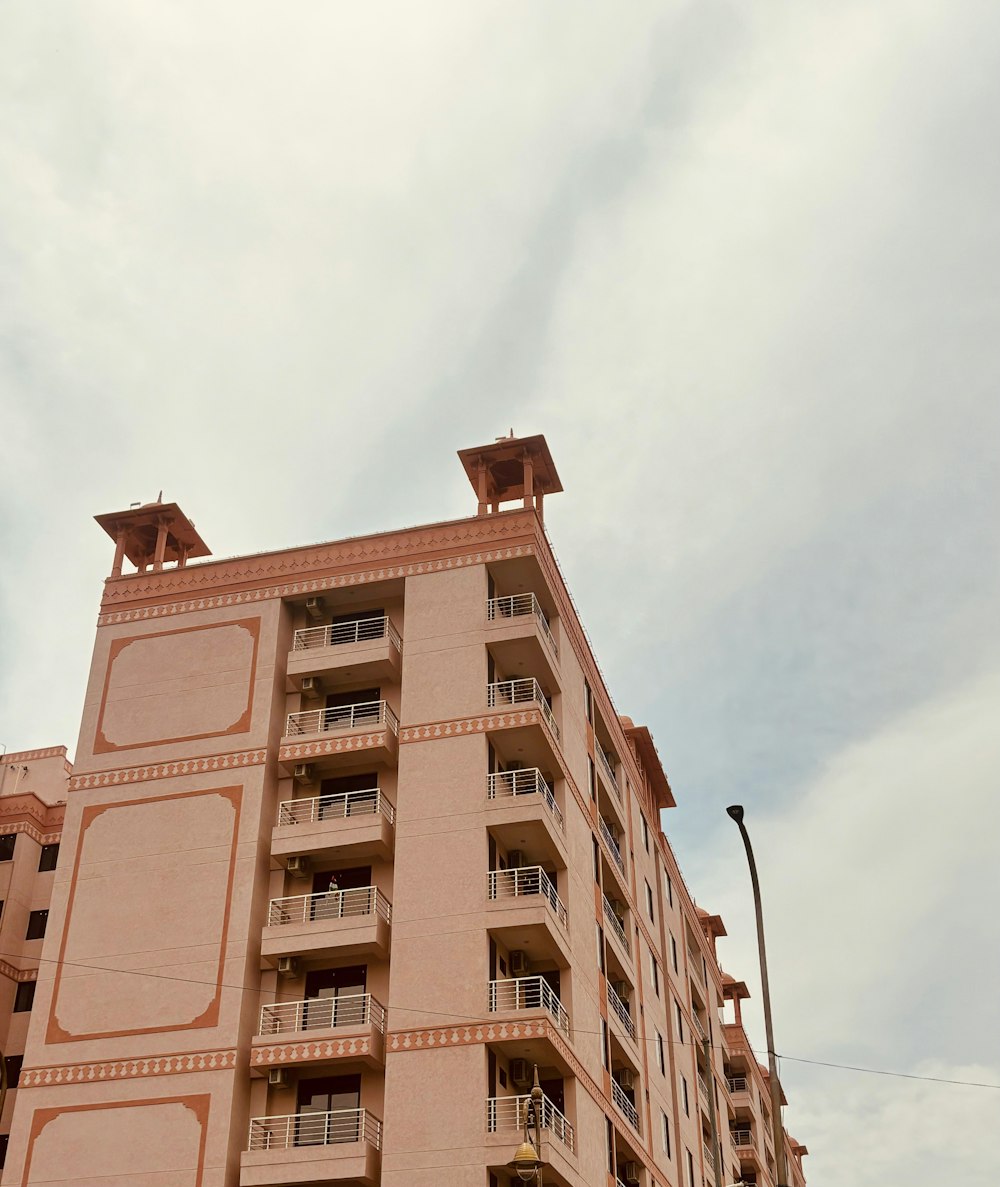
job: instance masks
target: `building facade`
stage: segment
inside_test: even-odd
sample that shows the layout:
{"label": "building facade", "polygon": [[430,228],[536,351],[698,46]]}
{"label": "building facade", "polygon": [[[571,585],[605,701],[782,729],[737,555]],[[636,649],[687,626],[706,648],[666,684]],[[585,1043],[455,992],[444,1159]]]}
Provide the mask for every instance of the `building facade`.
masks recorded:
{"label": "building facade", "polygon": [[[177,505],[157,503],[98,518],[116,545],[103,600],[75,762],[29,806],[4,790],[1,835],[18,831],[3,922],[7,1043],[24,1057],[17,1089],[3,1116],[9,1139],[2,1184],[206,1187],[336,1184],[340,1187],[508,1187],[535,1068],[542,1091],[542,1155],[548,1187],[678,1187],[776,1181],[759,1068],[739,1021],[723,1023],[726,1001],[738,1008],[745,986],[722,973],[716,951],[722,921],[697,909],[659,824],[673,797],[648,729],[616,714],[543,530],[543,500],[562,489],[543,437],[508,439],[459,454],[477,496],[475,517],[304,548],[188,565],[209,551]],[[8,939],[7,914],[17,932],[45,909],[44,939]],[[802,1147],[788,1139],[789,1183],[802,1184]],[[56,870],[41,872],[42,854],[62,836]],[[13,999],[35,977],[30,1011]]]}

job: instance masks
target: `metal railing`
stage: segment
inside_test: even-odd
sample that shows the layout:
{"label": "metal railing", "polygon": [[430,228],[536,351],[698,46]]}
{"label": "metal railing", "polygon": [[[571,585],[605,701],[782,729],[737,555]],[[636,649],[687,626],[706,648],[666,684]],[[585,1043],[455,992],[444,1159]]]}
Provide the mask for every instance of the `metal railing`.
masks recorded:
{"label": "metal railing", "polygon": [[732,1129],[730,1132],[733,1148],[755,1147],[756,1143],[751,1129]]}
{"label": "metal railing", "polygon": [[558,648],[546,616],[534,593],[524,593],[516,595],[487,600],[487,615],[489,622],[514,617],[529,615],[535,616],[548,643],[556,656],[558,656]]}
{"label": "metal railing", "polygon": [[321,1029],[331,1029],[371,1025],[384,1034],[386,1013],[384,1008],[370,993],[329,997],[319,997],[297,1002],[264,1005],[261,1009],[259,1035],[267,1036]]}
{"label": "metal railing", "polygon": [[635,1040],[636,1036],[635,1025],[629,1011],[628,1005],[622,1000],[608,981],[607,989],[608,1004],[620,1021],[631,1038]]}
{"label": "metal railing", "polygon": [[696,1012],[692,1008],[691,1016],[695,1029],[698,1033],[699,1036],[703,1041],[709,1037],[705,1029]]}
{"label": "metal railing", "polygon": [[569,1037],[570,1033],[570,1018],[559,998],[544,977],[537,976],[525,978],[490,980],[489,985],[489,1012],[494,1013],[508,1010],[545,1009],[553,1016],[562,1031]]}
{"label": "metal railing", "polygon": [[622,923],[619,919],[606,896],[604,896],[604,912],[606,921],[627,955],[631,957],[631,950],[629,940]]}
{"label": "metal railing", "polygon": [[727,1077],[728,1088],[731,1093],[748,1092],[748,1081],[744,1076]]}
{"label": "metal railing", "polygon": [[613,768],[606,754],[599,743],[595,745],[595,751],[597,756],[598,764],[608,780],[612,788],[619,800],[621,799],[621,791]]}
{"label": "metal railing", "polygon": [[550,706],[537,680],[532,677],[498,682],[488,684],[488,708],[496,708],[507,705],[536,702],[546,720],[555,738],[559,739],[559,729]]}
{"label": "metal railing", "polygon": [[397,630],[386,615],[347,622],[301,629],[295,632],[293,638],[293,650],[297,651],[320,647],[327,647],[387,638],[400,650],[402,642]]}
{"label": "metal railing", "polygon": [[269,904],[268,927],[371,915],[377,915],[391,923],[391,905],[379,889],[372,886],[272,899]]}
{"label": "metal railing", "polygon": [[382,1122],[366,1110],[360,1108],[255,1118],[250,1121],[249,1138],[249,1151],[282,1150],[297,1147],[364,1142],[380,1150],[382,1138]]}
{"label": "metal railing", "polygon": [[625,865],[619,844],[602,816],[598,816],[598,824],[600,835],[608,847],[613,859],[623,875],[625,874]]}
{"label": "metal railing", "polygon": [[640,1133],[639,1114],[635,1105],[628,1097],[617,1081],[612,1077],[611,1081],[612,1097],[613,1102],[626,1118],[636,1132]]}
{"label": "metal railing", "polygon": [[697,1075],[699,1090],[700,1094],[707,1104],[711,1105],[711,1098],[708,1083],[703,1074],[699,1071]]}
{"label": "metal railing", "polygon": [[279,804],[277,822],[278,826],[316,823],[330,820],[382,814],[393,824],[395,813],[394,807],[377,786],[369,789],[357,790],[339,794],[289,800]]}
{"label": "metal railing", "polygon": [[373,701],[306,711],[288,714],[285,735],[290,736],[354,729],[368,729],[381,725],[389,726],[393,733],[398,733],[398,719],[386,701]]}
{"label": "metal railing", "polygon": [[487,776],[487,795],[489,800],[538,793],[556,820],[561,830],[565,832],[565,822],[563,814],[557,803],[554,795],[538,768],[494,772]]}
{"label": "metal railing", "polygon": [[703,1142],[703,1153],[706,1166],[714,1170],[715,1164],[715,1157],[710,1147],[707,1143]]}
{"label": "metal railing", "polygon": [[[522,1096],[496,1097],[486,1099],[486,1120],[487,1132],[492,1133],[508,1131],[519,1132],[523,1129],[525,1110],[530,1099],[528,1095]],[[548,1130],[558,1140],[568,1147],[571,1151],[575,1151],[575,1132],[573,1126],[548,1098],[543,1095],[541,1110],[541,1128]]]}
{"label": "metal railing", "polygon": [[501,898],[542,895],[545,899],[563,927],[568,929],[568,914],[549,876],[541,865],[490,871],[488,877],[489,899],[494,900]]}

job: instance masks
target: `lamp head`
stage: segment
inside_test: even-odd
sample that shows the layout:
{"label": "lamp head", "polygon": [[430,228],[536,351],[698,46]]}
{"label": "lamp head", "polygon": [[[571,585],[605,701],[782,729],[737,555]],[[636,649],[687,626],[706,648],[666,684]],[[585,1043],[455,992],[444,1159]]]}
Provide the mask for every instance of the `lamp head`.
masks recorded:
{"label": "lamp head", "polygon": [[544,1165],[540,1159],[531,1141],[525,1140],[519,1147],[510,1163],[506,1164],[508,1169],[516,1172],[522,1182],[529,1182],[534,1178],[539,1168]]}
{"label": "lamp head", "polygon": [[733,805],[726,808],[726,810],[728,815],[738,824],[742,822],[744,817],[744,809],[742,805]]}

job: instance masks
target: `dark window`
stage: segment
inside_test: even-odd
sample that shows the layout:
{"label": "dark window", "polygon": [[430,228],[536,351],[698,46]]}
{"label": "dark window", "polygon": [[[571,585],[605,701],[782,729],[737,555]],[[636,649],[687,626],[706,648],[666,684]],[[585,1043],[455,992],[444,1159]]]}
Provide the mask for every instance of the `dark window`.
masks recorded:
{"label": "dark window", "polygon": [[595,882],[600,883],[600,852],[598,842],[596,837],[592,837],[593,847],[593,861]]}
{"label": "dark window", "polygon": [[686,1115],[690,1115],[689,1100],[688,1085],[686,1080],[682,1075],[682,1097],[684,1110]]}
{"label": "dark window", "polygon": [[584,691],[585,699],[585,709],[588,722],[593,722],[593,703],[592,692],[589,683],[585,681]]}
{"label": "dark window", "polygon": [[641,816],[642,826],[642,832],[645,851],[649,853],[650,849],[649,828],[645,816]]}
{"label": "dark window", "polygon": [[668,873],[666,879],[668,898],[668,903],[672,908],[674,904],[672,881]]}
{"label": "dark window", "polygon": [[4,1061],[8,1088],[12,1089],[17,1087],[23,1062],[23,1055],[5,1057]]}
{"label": "dark window", "polygon": [[59,843],[42,845],[40,855],[38,869],[39,872],[45,872],[55,870],[57,863],[59,851]]}
{"label": "dark window", "polygon": [[2,1134],[0,1137],[0,1168],[4,1167],[9,1139],[9,1134]]}
{"label": "dark window", "polygon": [[46,908],[45,910],[37,910],[30,913],[25,939],[28,940],[34,940],[43,938],[45,934],[47,921],[49,912]]}
{"label": "dark window", "polygon": [[613,1174],[615,1170],[615,1161],[613,1131],[613,1126],[610,1118],[606,1117],[606,1135],[608,1162],[608,1170],[609,1174]]}
{"label": "dark window", "polygon": [[596,790],[595,769],[593,760],[588,758],[588,787],[590,796],[592,800],[596,800]]}
{"label": "dark window", "polygon": [[355,1142],[359,1140],[360,1074],[300,1080],[298,1084],[298,1106],[294,1126],[294,1142],[295,1146],[324,1145],[341,1142]]}
{"label": "dark window", "polygon": [[653,892],[647,880],[645,884],[646,902],[648,915],[651,921],[654,921],[654,913]]}
{"label": "dark window", "polygon": [[13,1008],[13,1012],[23,1012],[30,1011],[32,1007],[35,991],[35,981],[20,983],[17,989]]}
{"label": "dark window", "polygon": [[656,1036],[657,1044],[657,1054],[659,1067],[661,1074],[665,1075],[665,1055],[663,1039],[661,1035],[657,1032]]}
{"label": "dark window", "polygon": [[11,834],[0,837],[0,861],[8,861],[13,859],[16,838],[16,834]]}
{"label": "dark window", "polygon": [[661,1111],[662,1136],[664,1153],[668,1159],[671,1158],[671,1145],[669,1124],[669,1120],[666,1113]]}

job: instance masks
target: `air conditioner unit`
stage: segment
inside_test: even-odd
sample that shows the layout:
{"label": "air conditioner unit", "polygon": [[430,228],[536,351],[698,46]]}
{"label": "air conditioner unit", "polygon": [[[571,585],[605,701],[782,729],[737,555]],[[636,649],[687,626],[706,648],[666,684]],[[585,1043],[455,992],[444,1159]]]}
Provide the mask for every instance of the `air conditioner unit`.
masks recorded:
{"label": "air conditioner unit", "polygon": [[293,956],[282,956],[278,958],[277,969],[279,976],[286,978],[296,978],[299,974],[299,961],[297,957]]}
{"label": "air conditioner unit", "polygon": [[522,977],[528,974],[530,966],[526,953],[521,950],[511,950],[509,954],[509,961],[511,973],[515,977]]}
{"label": "air conditioner unit", "polygon": [[312,764],[306,763],[299,763],[294,765],[293,776],[294,780],[302,784],[310,784],[313,780],[313,768]]}
{"label": "air conditioner unit", "polygon": [[524,866],[523,853],[518,850],[512,850],[508,852],[507,861],[508,868],[513,869],[518,869]]}
{"label": "air conditioner unit", "polygon": [[626,1091],[632,1091],[635,1087],[635,1074],[631,1069],[623,1068],[618,1072],[617,1079],[620,1087]]}
{"label": "air conditioner unit", "polygon": [[298,855],[288,856],[287,863],[287,871],[292,877],[299,878],[307,877],[309,873],[309,860],[306,856]]}
{"label": "air conditioner unit", "polygon": [[301,691],[303,696],[317,697],[323,694],[322,682],[319,677],[313,676],[304,676],[301,681]]}
{"label": "air conditioner unit", "polygon": [[624,1167],[624,1180],[626,1184],[633,1185],[640,1183],[640,1167],[638,1162],[634,1161],[627,1161]]}
{"label": "air conditioner unit", "polygon": [[510,1061],[510,1077],[513,1083],[519,1087],[527,1086],[531,1081],[531,1075],[528,1061],[522,1058],[518,1058]]}
{"label": "air conditioner unit", "polygon": [[612,988],[620,1000],[627,1002],[631,991],[631,987],[628,981],[622,980],[612,981]]}
{"label": "air conditioner unit", "polygon": [[289,1073],[285,1068],[270,1068],[268,1071],[268,1085],[271,1087],[287,1087],[291,1083]]}
{"label": "air conditioner unit", "polygon": [[320,596],[311,597],[306,600],[306,610],[307,614],[311,619],[316,620],[323,618],[325,613],[324,598]]}

